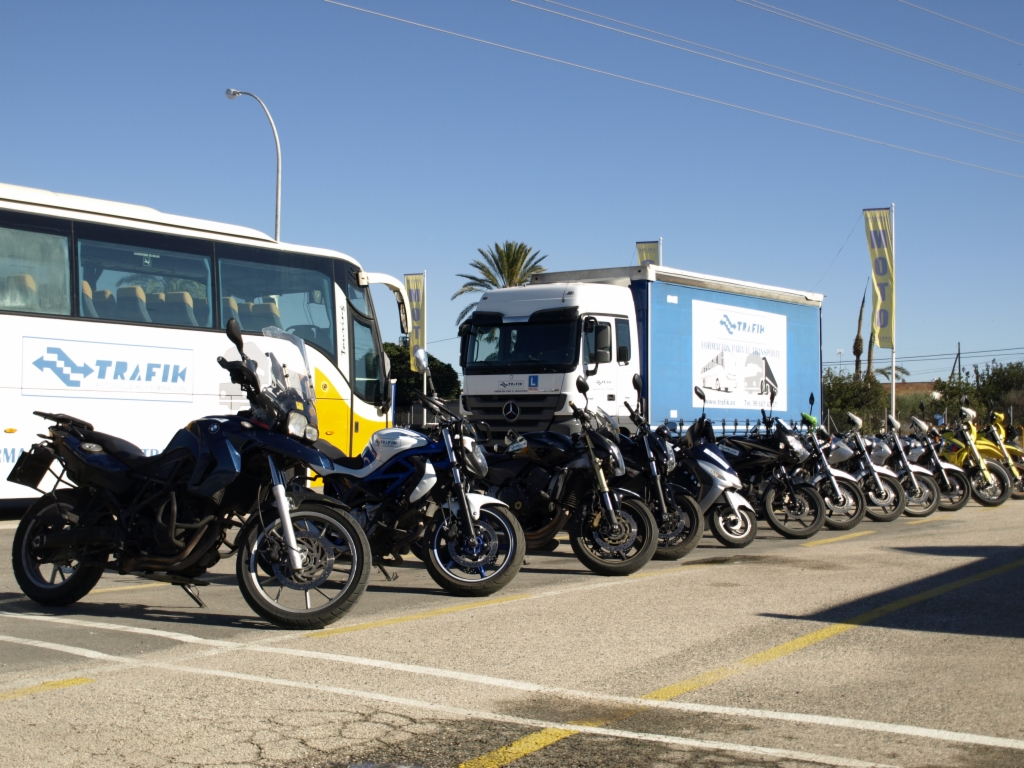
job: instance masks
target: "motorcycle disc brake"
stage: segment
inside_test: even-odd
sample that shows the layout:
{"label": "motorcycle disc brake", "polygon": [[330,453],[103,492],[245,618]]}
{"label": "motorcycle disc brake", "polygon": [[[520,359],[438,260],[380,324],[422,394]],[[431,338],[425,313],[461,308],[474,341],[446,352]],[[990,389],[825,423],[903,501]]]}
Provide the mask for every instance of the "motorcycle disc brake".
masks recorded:
{"label": "motorcycle disc brake", "polygon": [[457,568],[469,573],[479,573],[481,567],[489,565],[497,559],[498,537],[491,525],[479,520],[474,526],[476,534],[476,551],[471,550],[465,546],[462,536],[449,537],[447,544],[448,553]]}
{"label": "motorcycle disc brake", "polygon": [[273,564],[273,573],[281,584],[290,589],[305,591],[318,587],[326,581],[333,571],[334,557],[334,548],[327,540],[311,531],[302,531],[295,534],[302,564],[300,570],[293,572],[289,566],[282,546],[281,551],[282,559]]}
{"label": "motorcycle disc brake", "polygon": [[618,532],[613,534],[605,520],[606,516],[602,510],[601,523],[598,528],[592,531],[592,535],[599,548],[611,552],[621,552],[628,551],[633,545],[637,536],[637,525],[633,516],[622,514],[617,515],[620,523]]}

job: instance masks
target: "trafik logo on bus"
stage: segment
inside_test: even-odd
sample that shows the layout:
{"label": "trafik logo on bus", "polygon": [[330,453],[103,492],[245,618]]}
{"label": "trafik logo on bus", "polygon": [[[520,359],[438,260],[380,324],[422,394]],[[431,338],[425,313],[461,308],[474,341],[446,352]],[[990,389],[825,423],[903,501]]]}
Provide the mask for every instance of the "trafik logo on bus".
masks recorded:
{"label": "trafik logo on bus", "polygon": [[731,336],[734,332],[764,334],[765,328],[763,324],[757,323],[750,323],[741,320],[737,321],[731,320],[728,314],[723,314],[720,323]]}

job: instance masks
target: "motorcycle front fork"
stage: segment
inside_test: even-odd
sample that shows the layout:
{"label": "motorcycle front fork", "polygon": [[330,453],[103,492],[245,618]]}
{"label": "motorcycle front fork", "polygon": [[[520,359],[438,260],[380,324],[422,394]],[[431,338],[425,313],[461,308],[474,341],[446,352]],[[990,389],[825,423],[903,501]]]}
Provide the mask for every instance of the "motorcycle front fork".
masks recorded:
{"label": "motorcycle front fork", "polygon": [[302,569],[302,561],[290,515],[290,507],[285,490],[284,477],[277,467],[272,457],[268,455],[267,459],[272,485],[272,489],[282,528],[282,535],[286,546],[289,565],[296,572]]}

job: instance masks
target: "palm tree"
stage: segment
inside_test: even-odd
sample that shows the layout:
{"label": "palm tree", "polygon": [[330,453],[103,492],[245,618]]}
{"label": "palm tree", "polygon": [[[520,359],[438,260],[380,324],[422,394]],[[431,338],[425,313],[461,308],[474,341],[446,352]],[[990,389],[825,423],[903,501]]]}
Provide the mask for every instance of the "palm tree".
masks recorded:
{"label": "palm tree", "polygon": [[[904,367],[897,364],[896,368],[897,376],[897,380],[902,381],[906,381],[906,377],[910,375],[910,372]],[[890,377],[891,366],[887,366],[882,368],[877,369],[876,373],[883,377],[888,381]]]}
{"label": "palm tree", "polygon": [[[540,250],[533,250],[525,243],[505,240],[504,244],[495,243],[493,248],[477,249],[483,260],[474,260],[469,264],[478,274],[457,274],[467,280],[460,289],[453,294],[452,300],[466,293],[480,293],[499,288],[526,285],[532,276],[546,270],[540,264],[547,256],[538,256]],[[477,306],[477,301],[462,309],[456,323],[461,323]]]}

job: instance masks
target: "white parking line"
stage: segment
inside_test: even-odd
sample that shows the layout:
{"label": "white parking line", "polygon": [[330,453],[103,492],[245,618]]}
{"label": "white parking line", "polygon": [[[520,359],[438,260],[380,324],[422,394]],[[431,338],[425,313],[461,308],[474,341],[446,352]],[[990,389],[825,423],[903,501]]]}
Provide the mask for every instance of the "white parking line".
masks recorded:
{"label": "white parking line", "polygon": [[20,522],[21,521],[16,520],[14,521],[0,521],[0,530],[16,530]]}
{"label": "white parking line", "polygon": [[464,719],[475,719],[519,725],[533,729],[557,728],[596,735],[700,749],[710,751],[735,753],[765,758],[793,760],[843,768],[895,768],[889,765],[852,759],[791,750],[715,741],[708,741],[667,735],[579,725],[517,717],[491,712],[467,709],[418,700],[307,682],[247,674],[232,671],[200,668],[114,656],[78,647],[0,635],[0,641],[64,652],[70,654],[120,663],[125,666],[150,668],[189,674],[195,674],[263,684],[308,690],[431,711]]}
{"label": "white parking line", "polygon": [[[914,726],[829,716],[702,704],[682,701],[664,701],[583,691],[439,668],[301,649],[269,646],[262,643],[240,643],[205,639],[196,636],[124,625],[36,615],[0,612],[0,616],[73,625],[104,630],[157,636],[182,642],[214,646],[218,649],[214,654],[229,651],[253,652],[313,659],[462,681],[498,688],[544,694],[594,703],[598,702],[631,707],[680,711],[754,719],[784,721],[916,737],[934,740],[1003,748],[1024,751],[1024,740],[1013,739]],[[96,658],[144,663],[132,658],[101,656]],[[46,645],[57,651],[66,646]]]}

